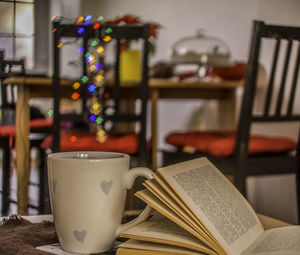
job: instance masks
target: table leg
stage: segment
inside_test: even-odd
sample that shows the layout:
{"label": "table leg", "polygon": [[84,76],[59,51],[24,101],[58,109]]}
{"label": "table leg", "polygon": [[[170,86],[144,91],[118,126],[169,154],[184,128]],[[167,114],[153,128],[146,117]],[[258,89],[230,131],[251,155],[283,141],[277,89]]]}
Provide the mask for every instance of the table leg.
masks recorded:
{"label": "table leg", "polygon": [[16,160],[17,182],[17,197],[18,215],[28,215],[28,192],[29,176],[30,168],[29,164],[30,156],[29,131],[30,130],[29,125],[30,112],[29,109],[29,87],[25,86],[18,86],[18,94],[16,108]]}
{"label": "table leg", "polygon": [[157,167],[157,154],[158,148],[157,150],[158,144],[157,146],[158,126],[157,107],[157,102],[159,97],[159,93],[157,89],[152,89],[151,92],[151,108],[152,106],[151,113],[151,133],[152,153],[152,161],[151,166],[153,171],[156,171]]}

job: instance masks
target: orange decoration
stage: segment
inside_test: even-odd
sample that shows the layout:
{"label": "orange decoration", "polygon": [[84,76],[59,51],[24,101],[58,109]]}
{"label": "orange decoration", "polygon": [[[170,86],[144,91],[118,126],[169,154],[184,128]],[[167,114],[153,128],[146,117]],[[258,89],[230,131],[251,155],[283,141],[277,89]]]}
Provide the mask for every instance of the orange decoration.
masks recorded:
{"label": "orange decoration", "polygon": [[75,142],[77,141],[77,137],[76,136],[72,136],[70,139],[70,141],[74,143]]}
{"label": "orange decoration", "polygon": [[76,22],[77,24],[82,22],[84,19],[84,17],[82,16],[80,17],[76,20]]}
{"label": "orange decoration", "polygon": [[58,29],[56,28],[55,28],[51,31],[54,32]]}
{"label": "orange decoration", "polygon": [[100,54],[104,52],[104,48],[101,46],[100,45],[97,49],[98,54]]}
{"label": "orange decoration", "polygon": [[77,92],[76,92],[72,94],[72,99],[75,100],[79,98],[80,96],[81,95]]}
{"label": "orange decoration", "polygon": [[78,89],[80,87],[80,83],[79,82],[75,82],[73,85],[74,90],[75,89]]}
{"label": "orange decoration", "polygon": [[103,41],[108,42],[112,39],[111,36],[105,36],[103,39]]}
{"label": "orange decoration", "polygon": [[97,102],[92,105],[93,110],[96,110],[100,108],[100,104]]}
{"label": "orange decoration", "polygon": [[96,23],[93,27],[95,30],[99,28],[100,28],[100,24],[98,23]]}

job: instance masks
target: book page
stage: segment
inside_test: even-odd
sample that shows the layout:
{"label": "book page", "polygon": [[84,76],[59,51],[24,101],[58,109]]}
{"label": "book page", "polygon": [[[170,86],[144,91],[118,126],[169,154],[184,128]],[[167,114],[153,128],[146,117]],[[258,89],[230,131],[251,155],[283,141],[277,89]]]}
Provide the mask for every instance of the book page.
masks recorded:
{"label": "book page", "polygon": [[207,229],[202,223],[186,205],[177,195],[171,187],[165,181],[160,175],[158,172],[154,174],[153,175],[154,179],[153,179],[157,184],[158,185],[175,200],[179,207],[183,209],[199,226],[200,227],[206,230],[210,236],[211,236]]}
{"label": "book page", "polygon": [[208,229],[228,254],[236,255],[240,254],[264,232],[263,228],[254,211],[246,200],[220,171],[206,158],[201,158],[158,169],[159,173],[181,199],[191,210],[195,215]]}
{"label": "book page", "polygon": [[288,226],[290,227],[285,227],[270,229],[264,232],[262,236],[251,245],[243,254],[248,255],[263,255],[261,254],[268,255],[300,255],[300,226]]}
{"label": "book page", "polygon": [[[147,180],[144,182],[144,186],[153,194],[159,199],[175,213],[181,218],[196,231],[200,234],[212,245],[209,246],[212,246],[216,245],[220,247],[220,245],[216,242],[214,238],[207,230],[197,218],[192,214],[190,216],[190,212],[185,205],[181,203],[182,207],[178,204],[179,199],[173,191],[171,194],[164,190],[158,183],[155,179],[150,179],[152,180]],[[171,196],[172,193],[172,198]]]}
{"label": "book page", "polygon": [[126,248],[121,247],[117,249],[116,255],[172,255],[175,253],[172,253],[164,251],[147,250],[138,249]]}
{"label": "book page", "polygon": [[202,252],[206,254],[217,255],[209,247],[195,237],[172,221],[162,215],[158,214],[153,216],[149,219],[121,233],[121,237],[129,238],[138,240],[154,242],[172,245],[191,249]]}
{"label": "book page", "polygon": [[268,216],[257,213],[257,215],[265,231],[266,230],[274,228],[284,227],[288,226],[292,226],[292,224],[286,222],[273,218],[272,218]]}
{"label": "book page", "polygon": [[[203,227],[204,226],[199,225],[187,214],[185,212],[182,207],[180,207],[174,199],[170,197],[170,195],[165,191],[156,183],[154,179],[151,179],[151,182],[149,179],[149,182],[147,181],[144,182],[144,186],[154,195],[159,199],[175,213],[180,217],[196,231],[201,233],[201,234],[205,231]],[[206,237],[207,240],[211,239],[209,238],[211,237]]]}
{"label": "book page", "polygon": [[187,255],[200,255],[205,253],[203,253],[184,248],[180,247],[176,247],[171,245],[154,243],[130,239],[119,246],[121,248],[131,249],[132,251],[134,250],[138,251],[136,253],[130,252],[132,253],[122,253],[117,251],[117,255],[122,254],[138,254],[136,255],[145,254],[152,254],[151,252],[147,253],[141,253],[144,251],[154,251],[154,255],[156,251],[158,255],[160,251],[161,253],[162,254],[170,254],[170,255],[174,254]]}
{"label": "book page", "polygon": [[[157,182],[166,192],[172,196],[172,198],[176,200],[176,201],[180,206],[180,207],[184,208],[191,217],[196,221],[200,222],[190,209],[184,203],[176,194],[168,184],[161,176],[158,172],[157,172],[153,174],[153,177]],[[200,224],[202,224],[201,222]]]}
{"label": "book page", "polygon": [[208,246],[219,254],[226,254],[225,251],[216,246],[210,246],[206,239],[192,228],[169,208],[160,200],[156,197],[149,191],[147,189],[136,192],[135,195],[153,208],[160,213],[171,220],[190,233],[201,241],[208,245]]}
{"label": "book page", "polygon": [[199,227],[203,229],[205,233],[209,236],[212,242],[216,245],[222,250],[223,249],[220,244],[219,244],[215,238],[207,229],[203,224],[195,215],[191,210],[181,199],[174,191],[170,186],[162,177],[158,172],[157,172],[153,174],[154,179],[160,187],[168,193],[176,202],[191,218],[193,220],[197,223]]}

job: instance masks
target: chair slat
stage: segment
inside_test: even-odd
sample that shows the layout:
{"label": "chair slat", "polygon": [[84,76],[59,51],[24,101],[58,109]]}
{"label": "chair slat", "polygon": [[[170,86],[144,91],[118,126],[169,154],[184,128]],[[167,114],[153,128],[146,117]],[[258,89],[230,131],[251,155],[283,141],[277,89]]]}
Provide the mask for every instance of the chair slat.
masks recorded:
{"label": "chair slat", "polygon": [[293,41],[291,40],[289,40],[289,41],[286,53],[285,61],[283,69],[282,77],[279,91],[278,96],[276,110],[276,115],[281,115],[281,112],[283,100],[285,87],[287,73],[288,71],[290,57],[292,45]]}
{"label": "chair slat", "polygon": [[[248,64],[245,77],[244,88],[237,131],[233,136],[234,141],[230,142],[224,139],[225,129],[218,133],[214,130],[208,130],[205,132],[187,132],[181,136],[178,136],[178,140],[174,139],[168,143],[176,146],[179,151],[173,152],[169,152],[165,151],[163,155],[164,159],[163,165],[168,165],[204,156],[211,160],[223,173],[234,176],[234,184],[241,193],[246,195],[246,181],[248,176],[256,176],[282,174],[290,174],[292,173],[296,175],[296,192],[298,212],[298,224],[300,220],[300,134],[299,129],[300,117],[300,113],[293,110],[293,104],[299,101],[296,87],[300,82],[297,80],[299,75],[300,48],[294,56],[294,49],[296,41],[300,39],[300,27],[282,26],[266,24],[262,21],[255,21],[254,23]],[[257,69],[259,65],[259,56],[262,56],[261,51],[266,50],[269,54],[268,47],[261,47],[261,41],[267,38],[275,42],[274,49],[272,47],[270,57],[273,62],[271,64],[267,92],[263,106],[262,112],[257,113],[254,103],[254,92],[257,86]],[[263,124],[269,124],[273,123],[282,124],[290,123],[297,124],[298,130],[298,136],[297,153],[295,153],[295,139],[290,140],[290,134],[285,134],[285,126],[281,125],[281,136],[274,136],[270,133],[269,135],[265,134],[269,141],[263,141],[261,145],[257,146],[260,152],[251,154],[251,150],[255,148],[258,143],[254,136],[249,136],[257,132],[257,135],[262,135],[258,130],[251,129],[256,122]],[[269,111],[272,105],[272,98],[275,94],[273,89],[279,89],[279,94],[275,103],[275,114],[270,115]],[[187,153],[182,151],[183,146],[189,146],[194,147],[196,151],[193,153]],[[283,99],[290,100],[286,113],[282,113]],[[280,151],[279,147],[286,142],[291,145],[290,149],[284,149]],[[279,68],[280,53],[284,53],[283,60],[283,69]],[[225,152],[230,148],[231,149],[234,144],[233,154],[225,155]],[[208,147],[203,138],[211,135]],[[283,48],[281,40],[288,40],[287,47]],[[279,84],[276,83],[277,77],[276,71],[280,77]],[[271,151],[261,150],[264,146],[268,147]],[[285,142],[279,142],[278,138],[284,138]],[[284,86],[287,86],[286,91],[291,93],[285,93]],[[261,99],[257,92],[256,99]],[[291,81],[292,85],[285,81]],[[175,134],[168,135],[168,138]],[[291,92],[287,90],[291,88]],[[292,65],[296,63],[295,67]]]}
{"label": "chair slat", "polygon": [[292,83],[292,87],[290,91],[289,101],[287,115],[292,115],[293,108],[294,104],[295,97],[297,84],[299,71],[300,61],[300,44],[298,44],[298,52],[296,61],[295,66],[293,79]]}
{"label": "chair slat", "polygon": [[106,115],[105,118],[106,122],[108,120],[112,121],[125,122],[135,122],[140,120],[141,118],[141,116],[140,115],[132,114],[119,114],[118,116],[116,115]]}
{"label": "chair slat", "polygon": [[[147,110],[147,99],[149,96],[149,90],[148,83],[149,75],[148,70],[149,70],[148,66],[149,46],[148,41],[144,39],[143,48],[144,48],[143,53],[143,58],[142,77],[142,81],[140,93],[141,93],[140,97],[142,100],[141,99],[141,104],[142,112],[146,112]],[[141,160],[142,162],[146,162],[148,157],[147,154],[147,141],[144,139],[139,139],[139,145],[141,156]],[[141,125],[140,129],[141,137],[146,137],[147,135],[147,116],[145,115],[141,115]],[[150,32],[150,27],[148,27],[146,33],[149,34]]]}
{"label": "chair slat", "polygon": [[290,39],[299,40],[300,40],[300,34],[299,27],[291,26],[288,27],[288,31],[287,28],[286,30],[287,26],[269,25],[265,25],[265,23],[260,32],[262,34],[259,36],[267,38],[278,38],[290,40]]}
{"label": "chair slat", "polygon": [[291,122],[300,121],[300,115],[295,115],[295,114],[291,116],[287,115],[277,116],[276,115],[270,116],[255,116],[250,119],[254,122]]}
{"label": "chair slat", "polygon": [[[299,157],[300,153],[300,127],[299,129],[298,136],[297,149],[297,154]],[[300,189],[299,192],[300,194]],[[299,177],[300,179],[300,176]]]}
{"label": "chair slat", "polygon": [[[87,62],[85,58],[84,54],[82,54],[82,64],[83,62],[82,69],[82,76],[84,76],[88,74],[87,68],[88,68]],[[87,90],[85,86],[81,86],[80,89],[80,91],[82,98],[86,99],[87,97]],[[83,46],[84,52],[88,52],[88,38],[86,35],[83,39]],[[86,115],[88,111],[86,104],[81,104],[81,109],[83,119],[85,114]]]}
{"label": "chair slat", "polygon": [[54,98],[53,99],[53,108],[54,112],[53,117],[53,128],[52,126],[53,137],[52,152],[56,152],[60,150],[60,122],[61,118],[60,113],[60,104],[59,99],[61,98],[61,94],[60,77],[59,71],[61,67],[60,58],[60,50],[57,46],[59,42],[60,38],[60,34],[61,30],[59,28],[57,23],[53,23],[53,27],[51,28],[56,28],[57,26],[57,30],[53,35],[53,46],[52,44],[53,50],[53,73],[58,75],[53,75],[52,93]]}
{"label": "chair slat", "polygon": [[[131,126],[133,126],[131,122],[136,121],[141,129],[138,130],[139,134],[139,150],[137,156],[140,166],[145,166],[148,162],[148,158],[146,138],[146,132],[142,129],[146,129],[147,111],[148,87],[148,73],[149,69],[148,64],[148,55],[149,54],[148,41],[150,34],[150,24],[136,25],[129,25],[119,26],[102,24],[98,29],[94,29],[94,24],[84,25],[84,33],[78,33],[78,29],[83,26],[80,24],[68,24],[63,19],[53,21],[53,28],[57,28],[54,34],[55,39],[53,43],[54,50],[53,51],[54,57],[53,88],[60,87],[60,68],[58,63],[60,58],[57,46],[60,38],[65,37],[79,38],[87,41],[93,39],[98,39],[104,48],[107,43],[102,38],[107,35],[106,29],[111,28],[112,30],[109,34],[115,43],[113,48],[114,54],[114,62],[113,66],[114,74],[114,83],[112,89],[110,100],[105,100],[105,86],[101,86],[98,93],[102,107],[101,112],[103,119],[101,126],[108,132],[118,131],[118,122],[124,122],[129,121]],[[140,90],[141,91],[140,98],[142,106],[141,112],[137,114],[124,114],[120,104],[120,100],[124,94],[120,84],[120,65],[121,43],[125,40],[143,40],[147,47],[143,49],[143,72]],[[59,142],[60,140],[58,128],[54,128],[53,145],[52,143],[53,152],[60,151]],[[54,105],[56,114],[53,116],[58,124],[55,126],[60,127],[55,116],[59,114],[58,102],[61,97],[60,92],[55,94],[55,103]],[[103,56],[99,56],[99,62],[102,66],[102,70],[110,70],[110,65]],[[83,69],[83,75],[87,74],[87,65],[84,57],[82,57]],[[81,105],[87,108],[86,114],[89,114],[86,100],[81,93],[83,99]],[[85,41],[84,52],[88,52],[89,46]],[[111,127],[104,122],[109,120],[114,124]],[[82,86],[83,91],[88,96],[89,94],[86,90],[86,86]],[[111,115],[107,115],[110,108],[112,111]],[[86,118],[82,118],[86,122],[81,124],[87,124]],[[54,146],[55,142],[59,144]]]}
{"label": "chair slat", "polygon": [[274,85],[274,81],[275,73],[277,68],[278,58],[280,47],[280,42],[281,42],[278,38],[277,40],[273,57],[271,74],[270,76],[267,93],[266,96],[264,111],[264,114],[265,116],[269,115],[270,106],[273,92]]}
{"label": "chair slat", "polygon": [[[102,24],[100,30],[101,28],[101,36],[103,36],[106,28],[112,28],[112,32],[110,33],[111,37],[119,40],[121,39],[132,40],[140,38],[144,38],[145,39],[149,38],[150,31],[145,32],[143,25],[136,25],[132,26],[130,25],[124,26],[112,25]],[[81,38],[85,36],[91,38],[95,38],[99,35],[99,31],[95,30],[93,27],[95,23],[91,23],[91,24],[84,27],[84,33],[77,33],[78,29],[83,26],[80,24],[66,24],[60,23],[59,19],[53,20],[53,28],[57,29],[55,33],[59,30],[59,32],[63,38],[64,37]]]}
{"label": "chair slat", "polygon": [[115,67],[114,90],[113,89],[114,95],[113,94],[114,98],[115,108],[114,106],[115,111],[115,115],[119,115],[120,111],[120,90],[120,62],[121,44],[120,40],[116,40],[116,54]]}

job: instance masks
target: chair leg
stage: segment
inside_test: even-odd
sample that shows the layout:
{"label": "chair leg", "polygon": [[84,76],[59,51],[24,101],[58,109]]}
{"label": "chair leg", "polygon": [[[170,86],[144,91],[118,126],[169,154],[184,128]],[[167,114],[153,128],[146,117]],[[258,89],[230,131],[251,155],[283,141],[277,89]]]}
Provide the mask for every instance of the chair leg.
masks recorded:
{"label": "chair leg", "polygon": [[300,168],[298,168],[296,174],[296,191],[297,195],[296,193],[297,203],[297,210],[298,224],[300,224]]}
{"label": "chair leg", "polygon": [[237,170],[234,175],[234,184],[236,188],[240,191],[245,198],[247,198],[246,185],[246,175],[245,175],[239,171]]}
{"label": "chair leg", "polygon": [[47,166],[45,162],[46,162],[46,156],[47,158],[45,151],[41,148],[39,148],[40,161],[39,170],[39,213],[42,214],[50,214],[51,212],[50,200],[49,196],[48,185]]}
{"label": "chair leg", "polygon": [[39,150],[40,161],[39,164],[39,214],[42,214],[44,211],[44,204],[45,186],[45,165],[44,150],[40,149]]}
{"label": "chair leg", "polygon": [[44,199],[44,212],[42,213],[46,214],[50,214],[52,213],[50,201],[49,189],[48,180],[48,174],[47,167],[45,167],[44,184],[45,182],[44,196],[43,201]]}
{"label": "chair leg", "polygon": [[43,192],[41,195],[40,199],[42,200],[43,208],[42,213],[45,214],[51,214],[51,208],[49,191],[48,178],[47,164],[46,163],[48,154],[42,149],[40,149],[41,151],[41,159],[43,162],[43,169],[41,173],[43,173],[41,177],[42,179],[43,177]]}
{"label": "chair leg", "polygon": [[2,216],[4,216],[8,215],[10,199],[9,196],[10,198],[10,150],[8,142],[7,142],[3,148],[3,152],[2,171]]}

